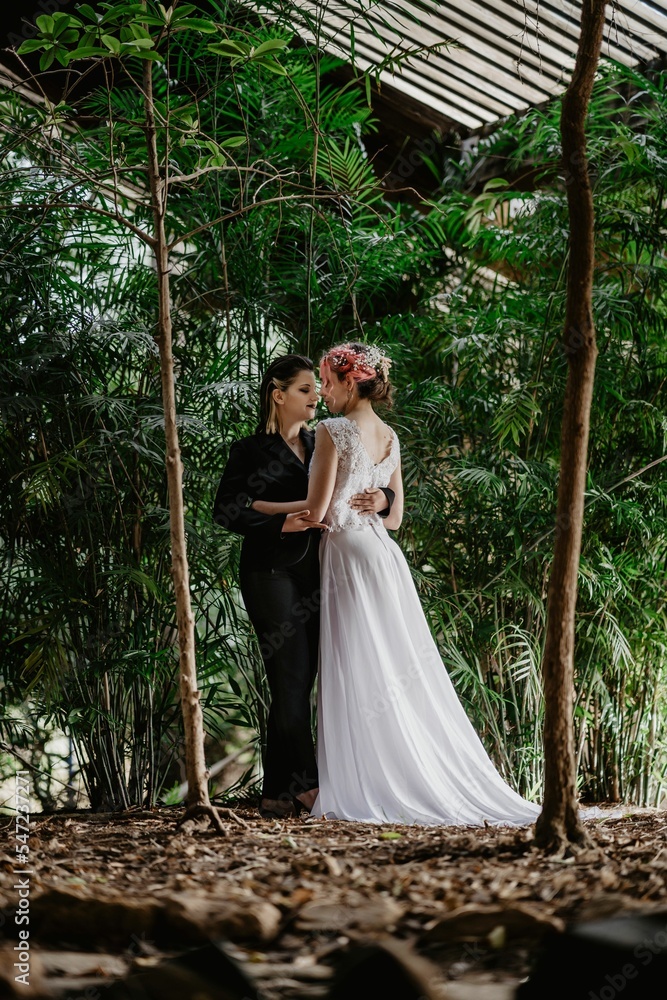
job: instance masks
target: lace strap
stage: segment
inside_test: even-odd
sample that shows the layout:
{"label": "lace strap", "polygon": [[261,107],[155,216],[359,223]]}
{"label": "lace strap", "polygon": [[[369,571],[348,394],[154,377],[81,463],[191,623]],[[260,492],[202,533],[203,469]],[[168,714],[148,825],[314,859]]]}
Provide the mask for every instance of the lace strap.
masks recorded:
{"label": "lace strap", "polygon": [[350,422],[343,417],[333,417],[324,419],[318,424],[318,428],[324,426],[329,433],[333,441],[338,454],[348,451],[353,440],[353,430],[350,425]]}

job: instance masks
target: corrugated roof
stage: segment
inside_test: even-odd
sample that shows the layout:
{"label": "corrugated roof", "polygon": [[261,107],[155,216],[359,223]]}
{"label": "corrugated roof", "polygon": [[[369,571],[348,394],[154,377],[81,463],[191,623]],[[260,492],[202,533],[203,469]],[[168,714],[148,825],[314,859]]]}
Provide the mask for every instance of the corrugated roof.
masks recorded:
{"label": "corrugated roof", "polygon": [[[458,123],[472,129],[544,101],[562,91],[569,81],[578,43],[581,2],[533,0],[502,0],[447,2],[428,0],[402,3],[361,0],[295,0],[304,15],[297,27],[301,34],[325,49],[357,64],[361,70],[380,66],[379,79]],[[608,4],[602,56],[631,66],[656,60],[667,52],[667,2],[618,1]],[[426,45],[430,50],[406,58],[406,54]]]}

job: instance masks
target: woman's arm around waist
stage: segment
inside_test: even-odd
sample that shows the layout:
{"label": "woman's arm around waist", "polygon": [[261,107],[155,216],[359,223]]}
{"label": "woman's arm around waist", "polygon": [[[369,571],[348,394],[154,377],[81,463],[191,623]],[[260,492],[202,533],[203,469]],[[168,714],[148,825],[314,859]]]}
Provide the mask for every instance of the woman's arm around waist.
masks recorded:
{"label": "woman's arm around waist", "polygon": [[230,449],[229,456],[218,487],[213,507],[212,517],[216,523],[229,530],[242,535],[267,540],[279,537],[283,529],[286,511],[262,512],[252,508],[252,483],[258,475],[246,440],[240,440],[233,443]]}
{"label": "woman's arm around waist", "polygon": [[[334,443],[325,425],[320,423],[316,430],[315,447],[310,470],[308,485],[308,495],[302,503],[296,502],[275,503],[260,500],[252,504],[256,509],[266,513],[296,515],[294,514],[309,515],[303,527],[327,527],[321,523],[329,505],[335,485],[338,457]],[[286,523],[285,528],[289,529]]]}

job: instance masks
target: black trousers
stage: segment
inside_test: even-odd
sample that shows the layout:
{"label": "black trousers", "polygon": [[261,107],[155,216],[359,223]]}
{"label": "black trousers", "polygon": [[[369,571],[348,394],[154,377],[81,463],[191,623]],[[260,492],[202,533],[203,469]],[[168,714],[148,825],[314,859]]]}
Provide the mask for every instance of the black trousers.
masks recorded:
{"label": "black trousers", "polygon": [[264,761],[263,798],[284,799],[318,787],[317,768],[311,728],[310,697],[318,667],[320,593],[319,588],[319,538],[313,538],[303,558],[293,566],[268,570],[253,570],[241,565],[240,586],[247,612],[257,634],[271,696]]}

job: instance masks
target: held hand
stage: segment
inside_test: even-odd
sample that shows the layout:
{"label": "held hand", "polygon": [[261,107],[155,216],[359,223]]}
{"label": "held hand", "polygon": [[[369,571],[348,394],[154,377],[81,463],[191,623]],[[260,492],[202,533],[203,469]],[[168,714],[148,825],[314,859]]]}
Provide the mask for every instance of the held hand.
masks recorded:
{"label": "held hand", "polygon": [[356,494],[349,499],[349,505],[359,513],[364,514],[377,513],[384,510],[388,507],[387,499],[384,493],[379,488],[366,488],[363,493]]}
{"label": "held hand", "polygon": [[328,530],[328,525],[309,519],[310,510],[306,509],[298,512],[291,513],[286,516],[282,530],[283,533],[287,533],[303,531],[313,528],[318,528]]}

